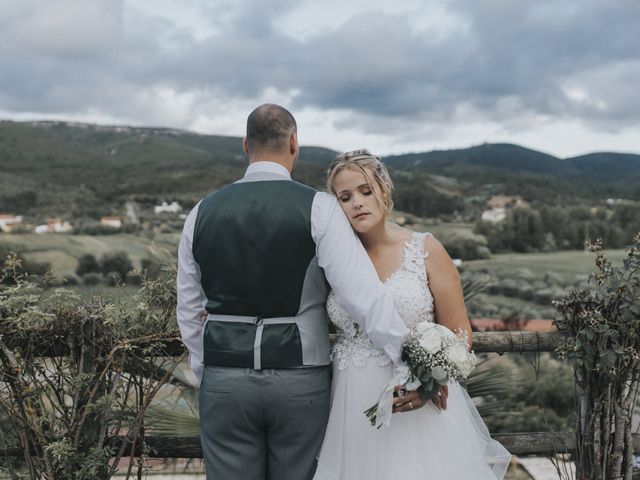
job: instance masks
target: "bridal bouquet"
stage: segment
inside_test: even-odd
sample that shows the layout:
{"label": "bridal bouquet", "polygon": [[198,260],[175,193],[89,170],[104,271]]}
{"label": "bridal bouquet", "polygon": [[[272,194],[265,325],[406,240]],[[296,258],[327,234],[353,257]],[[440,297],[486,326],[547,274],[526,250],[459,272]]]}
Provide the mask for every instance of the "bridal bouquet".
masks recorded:
{"label": "bridal bouquet", "polygon": [[372,426],[379,428],[383,425],[388,426],[391,419],[393,400],[393,390],[396,385],[406,384],[407,391],[417,389],[421,398],[425,401],[432,398],[436,394],[439,385],[445,385],[450,381],[460,381],[467,378],[475,366],[476,358],[473,352],[469,352],[465,333],[460,331],[457,335],[444,326],[431,322],[422,322],[412,327],[406,337],[402,349],[402,360],[408,365],[397,368],[393,377],[381,394],[377,404],[364,411]]}

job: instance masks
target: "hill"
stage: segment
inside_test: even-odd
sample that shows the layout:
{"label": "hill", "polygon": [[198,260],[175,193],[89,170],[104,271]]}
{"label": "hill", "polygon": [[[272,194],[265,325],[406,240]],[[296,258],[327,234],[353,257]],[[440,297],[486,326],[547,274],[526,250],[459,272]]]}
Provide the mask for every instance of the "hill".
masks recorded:
{"label": "hill", "polygon": [[[131,195],[178,199],[187,205],[208,192],[240,177],[246,166],[240,138],[197,134],[178,130],[155,128],[113,127],[59,122],[37,122],[23,123],[0,121],[0,211],[29,212],[36,210],[42,215],[58,215],[62,213],[95,217],[113,213],[113,202],[121,204],[124,198]],[[323,172],[320,159],[330,159],[336,154],[331,150],[315,147],[302,147],[301,152],[301,166],[296,173],[301,180],[318,185]]]}
{"label": "hill", "polygon": [[574,167],[553,156],[515,145],[507,144],[484,144],[464,149],[444,150],[387,157],[389,163],[397,167],[412,168],[446,168],[454,165],[458,166],[465,165],[495,169],[507,170],[511,172],[549,174],[556,174],[569,170]]}
{"label": "hill", "polygon": [[[125,201],[132,198],[149,203],[165,200],[178,200],[188,208],[205,194],[240,177],[247,165],[239,137],[202,135],[176,129],[96,125],[60,122],[21,122],[1,121],[0,126],[0,212],[23,214],[41,219],[51,216],[98,218],[102,215],[120,214]],[[384,161],[391,166],[396,188],[396,205],[399,209],[422,216],[447,216],[467,209],[469,219],[476,218],[487,197],[496,194],[520,195],[533,202],[560,204],[588,203],[607,197],[640,198],[640,155],[599,153],[564,159],[515,145],[505,144],[485,144],[469,148],[387,156]],[[303,146],[294,178],[318,188],[324,188],[324,171],[336,152],[326,148]]]}
{"label": "hill", "polygon": [[407,154],[387,157],[386,161],[397,168],[428,169],[446,172],[459,171],[461,166],[475,167],[519,173],[541,174],[564,178],[574,177],[586,180],[607,181],[615,181],[628,180],[630,175],[634,178],[640,179],[640,155],[602,152],[564,159],[512,144],[485,144],[464,149],[446,150]]}

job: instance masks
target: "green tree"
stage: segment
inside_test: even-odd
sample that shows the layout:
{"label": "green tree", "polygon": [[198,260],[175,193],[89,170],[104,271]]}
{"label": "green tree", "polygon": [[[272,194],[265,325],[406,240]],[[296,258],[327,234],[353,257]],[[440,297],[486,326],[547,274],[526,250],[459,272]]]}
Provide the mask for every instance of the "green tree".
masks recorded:
{"label": "green tree", "polygon": [[505,228],[510,229],[511,240],[510,244],[512,249],[519,252],[523,252],[541,249],[545,242],[545,233],[541,217],[538,211],[530,208],[516,208],[511,210],[505,221]]}
{"label": "green tree", "polygon": [[122,251],[111,253],[107,253],[102,256],[100,260],[100,269],[103,274],[108,274],[115,271],[120,276],[120,280],[124,281],[128,272],[133,271],[133,265],[126,252]]}
{"label": "green tree", "polygon": [[84,254],[79,258],[78,265],[75,271],[78,276],[81,276],[87,273],[97,273],[101,272],[101,268],[96,258],[93,254]]}

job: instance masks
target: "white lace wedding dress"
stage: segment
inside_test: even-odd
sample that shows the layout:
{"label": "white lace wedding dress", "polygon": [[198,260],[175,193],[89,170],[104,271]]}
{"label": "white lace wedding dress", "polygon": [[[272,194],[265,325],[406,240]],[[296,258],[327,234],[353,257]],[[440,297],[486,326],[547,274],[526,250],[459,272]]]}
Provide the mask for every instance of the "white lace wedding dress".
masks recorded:
{"label": "white lace wedding dress", "polygon": [[[439,411],[430,403],[413,412],[393,414],[390,426],[374,429],[363,412],[376,402],[382,390],[392,377],[393,365],[384,352],[375,348],[366,335],[361,332],[331,293],[327,302],[328,315],[338,329],[338,339],[332,352],[333,366],[332,401],[330,416],[314,480],[382,480],[412,478],[447,480],[485,480],[502,479],[512,457],[502,445],[490,438],[488,431],[466,391],[457,384],[450,384],[447,410]],[[424,321],[434,322],[433,298],[427,284],[424,262],[428,255],[423,248],[425,234],[414,234],[405,246],[402,266],[385,281],[392,292],[397,309],[408,327]]]}

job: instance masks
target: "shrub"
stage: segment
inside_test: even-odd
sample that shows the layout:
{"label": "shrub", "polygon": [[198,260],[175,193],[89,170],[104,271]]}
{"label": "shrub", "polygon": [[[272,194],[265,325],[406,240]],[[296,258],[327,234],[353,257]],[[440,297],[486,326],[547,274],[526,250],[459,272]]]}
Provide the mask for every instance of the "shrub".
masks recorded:
{"label": "shrub", "polygon": [[101,268],[96,258],[93,254],[85,254],[80,257],[78,261],[78,265],[75,272],[78,276],[82,276],[87,273],[96,273],[101,272]]}
{"label": "shrub", "polygon": [[[118,303],[97,297],[89,301],[83,300],[70,289],[59,289],[44,297],[42,287],[27,281],[19,272],[22,266],[17,255],[10,255],[4,262],[1,276],[11,278],[10,286],[0,287],[0,370],[2,377],[0,384],[0,444],[3,448],[10,441],[24,453],[20,458],[2,457],[0,461],[14,479],[27,477],[17,472],[20,465],[34,478],[77,480],[106,480],[123,467],[121,460],[136,448],[143,452],[143,416],[151,402],[183,357],[168,357],[165,344],[179,339],[175,330],[175,269],[168,269],[163,279],[147,283],[141,294]],[[131,458],[125,476],[142,478],[144,474],[144,458]],[[42,358],[42,347],[56,354],[47,359]],[[15,422],[5,425],[5,415]]]}
{"label": "shrub", "polygon": [[597,253],[595,270],[592,276],[596,284],[572,292],[553,304],[562,317],[556,322],[559,329],[569,333],[567,341],[559,350],[573,364],[575,379],[580,393],[578,409],[584,413],[575,426],[578,443],[576,465],[576,478],[594,479],[611,478],[631,479],[634,449],[632,431],[634,401],[640,389],[640,235],[638,233],[621,266],[614,266],[602,253],[602,241],[587,245],[590,251]]}
{"label": "shrub", "polygon": [[102,279],[105,285],[105,286],[114,287],[122,284],[121,279],[120,273],[116,272],[108,272],[108,273],[104,275]]}
{"label": "shrub", "polygon": [[89,273],[82,275],[82,283],[85,285],[90,286],[94,286],[100,284],[102,281],[102,275],[98,273]]}
{"label": "shrub", "polygon": [[138,272],[129,272],[126,277],[125,279],[125,283],[126,285],[137,286],[142,285],[144,278],[142,274]]}
{"label": "shrub", "polygon": [[456,235],[452,235],[443,242],[447,251],[452,258],[459,258],[463,260],[469,260],[486,259],[490,257],[490,251],[482,240],[466,237]]}
{"label": "shrub", "polygon": [[107,253],[102,256],[100,260],[100,269],[105,276],[114,272],[118,274],[119,280],[122,281],[126,278],[127,273],[133,269],[133,265],[126,252],[122,251],[111,253]]}
{"label": "shrub", "polygon": [[71,286],[76,285],[79,283],[79,279],[76,275],[70,274],[68,274],[63,277],[64,285],[67,286]]}

